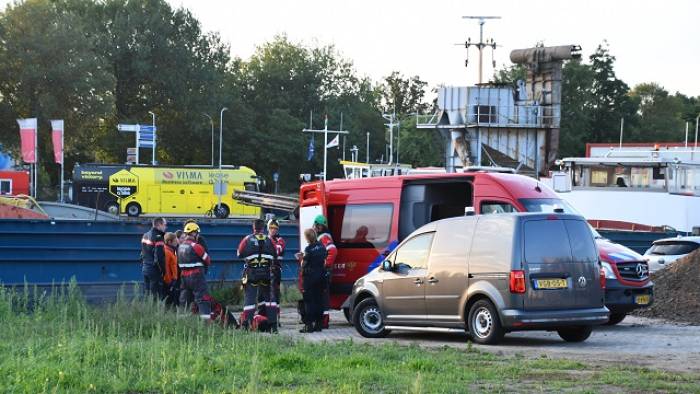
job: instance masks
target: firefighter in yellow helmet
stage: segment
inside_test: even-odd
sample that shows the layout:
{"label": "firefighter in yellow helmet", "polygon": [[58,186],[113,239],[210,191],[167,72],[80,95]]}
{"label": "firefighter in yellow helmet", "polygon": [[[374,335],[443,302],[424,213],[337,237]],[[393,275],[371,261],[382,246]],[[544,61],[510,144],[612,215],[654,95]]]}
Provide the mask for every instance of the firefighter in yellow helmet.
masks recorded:
{"label": "firefighter in yellow helmet", "polygon": [[211,259],[204,247],[197,242],[199,236],[200,230],[199,226],[195,223],[187,223],[184,228],[185,240],[178,247],[178,266],[180,270],[181,284],[180,304],[185,306],[192,297],[198,308],[199,314],[202,319],[210,319],[211,308],[205,275],[205,271],[211,264]]}

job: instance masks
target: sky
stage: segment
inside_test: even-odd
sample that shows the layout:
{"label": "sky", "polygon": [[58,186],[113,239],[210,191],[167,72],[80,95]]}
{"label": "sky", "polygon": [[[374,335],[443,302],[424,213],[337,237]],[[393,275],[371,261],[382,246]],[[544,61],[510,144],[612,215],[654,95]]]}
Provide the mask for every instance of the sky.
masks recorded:
{"label": "sky", "polygon": [[[486,21],[484,38],[494,38],[499,46],[494,54],[498,69],[509,62],[509,52],[514,49],[530,47],[539,42],[549,45],[579,44],[586,59],[603,40],[608,40],[612,54],[617,57],[616,66],[617,76],[631,86],[644,82],[656,82],[672,93],[679,91],[687,95],[700,96],[700,1],[684,0],[647,1],[619,0],[531,0],[527,1],[501,0],[463,1],[451,0],[416,1],[412,0],[299,0],[293,1],[275,0],[166,0],[174,7],[186,7],[200,20],[205,31],[218,33],[231,46],[231,56],[248,59],[258,46],[283,33],[293,41],[312,46],[334,44],[344,57],[352,60],[359,74],[368,76],[376,81],[396,70],[407,76],[417,75],[432,86],[440,84],[460,86],[471,85],[477,81],[478,56],[475,49],[469,50],[470,66],[466,69],[463,64],[467,54],[463,44],[469,36],[475,42],[480,32],[477,21],[461,19],[466,15],[501,16],[500,20]],[[491,50],[487,49],[484,55],[484,79],[492,75]],[[2,7],[11,1],[0,0]]]}
{"label": "sky", "polygon": [[[175,7],[185,7],[198,17],[206,31],[217,31],[231,47],[232,55],[246,59],[252,54],[257,46],[273,38],[276,34],[285,33],[292,40],[309,46],[334,44],[344,57],[351,59],[359,73],[378,80],[396,70],[406,75],[417,75],[431,84],[468,85],[476,82],[478,58],[475,48],[469,54],[470,68],[463,67],[466,54],[463,44],[469,36],[475,42],[480,32],[477,21],[461,19],[465,15],[494,15],[503,18],[485,23],[485,38],[494,38],[499,46],[495,52],[496,65],[510,64],[509,53],[514,49],[530,47],[541,41],[548,45],[578,44],[582,46],[584,56],[588,57],[603,40],[608,40],[612,54],[617,57],[616,68],[617,76],[632,86],[644,82],[657,82],[672,93],[679,91],[687,95],[700,96],[700,1],[669,0],[645,1],[610,0],[560,1],[531,0],[527,1],[488,0],[479,2],[448,0],[417,1],[357,0],[352,1],[318,0],[277,1],[267,0],[244,1],[236,0],[167,0]],[[492,75],[491,50],[485,52],[484,76]]]}

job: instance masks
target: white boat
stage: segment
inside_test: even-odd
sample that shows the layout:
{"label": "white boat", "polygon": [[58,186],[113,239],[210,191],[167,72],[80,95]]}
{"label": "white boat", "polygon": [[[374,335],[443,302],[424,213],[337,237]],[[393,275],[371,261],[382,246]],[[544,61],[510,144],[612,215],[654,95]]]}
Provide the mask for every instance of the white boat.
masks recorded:
{"label": "white boat", "polygon": [[561,170],[552,172],[551,178],[544,179],[557,193],[585,216],[595,227],[626,230],[648,231],[675,230],[688,233],[692,232],[694,227],[700,226],[700,160],[700,152],[686,149],[612,149],[598,157],[566,158],[558,162]]}

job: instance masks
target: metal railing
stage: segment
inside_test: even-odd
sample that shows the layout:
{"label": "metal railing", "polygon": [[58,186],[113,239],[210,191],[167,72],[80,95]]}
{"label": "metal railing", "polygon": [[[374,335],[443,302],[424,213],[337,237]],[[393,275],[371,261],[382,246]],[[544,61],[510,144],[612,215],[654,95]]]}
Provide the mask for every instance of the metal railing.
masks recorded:
{"label": "metal railing", "polygon": [[[500,106],[495,106],[478,103],[467,108],[461,107],[456,109],[463,117],[464,122],[461,126],[486,126],[509,127],[558,127],[562,116],[554,114],[560,114],[560,106],[522,105]],[[453,110],[442,109],[432,114],[424,115],[416,115],[416,124],[418,128],[432,128],[440,126],[440,116],[443,111],[453,112]],[[454,124],[450,125],[443,125],[446,127],[460,126]]]}

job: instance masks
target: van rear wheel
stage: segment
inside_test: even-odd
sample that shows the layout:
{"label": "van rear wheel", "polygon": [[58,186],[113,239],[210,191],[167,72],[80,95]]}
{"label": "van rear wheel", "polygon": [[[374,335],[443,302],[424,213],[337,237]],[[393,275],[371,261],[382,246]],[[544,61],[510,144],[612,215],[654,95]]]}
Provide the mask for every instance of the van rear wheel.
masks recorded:
{"label": "van rear wheel", "polygon": [[589,338],[593,330],[592,326],[577,326],[573,327],[569,327],[558,329],[557,332],[561,338],[568,342],[582,342]]}
{"label": "van rear wheel", "polygon": [[358,333],[364,337],[371,338],[382,338],[387,336],[391,331],[384,329],[384,324],[383,315],[376,302],[373,298],[368,298],[361,301],[353,310],[353,324]]}
{"label": "van rear wheel", "polygon": [[482,344],[495,344],[499,342],[503,339],[505,332],[502,327],[498,313],[492,303],[488,300],[482,299],[473,304],[469,311],[468,318],[468,329],[472,340],[477,343]]}

